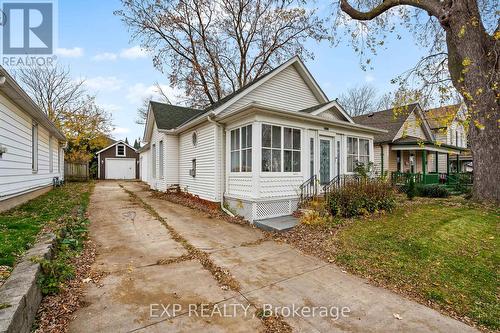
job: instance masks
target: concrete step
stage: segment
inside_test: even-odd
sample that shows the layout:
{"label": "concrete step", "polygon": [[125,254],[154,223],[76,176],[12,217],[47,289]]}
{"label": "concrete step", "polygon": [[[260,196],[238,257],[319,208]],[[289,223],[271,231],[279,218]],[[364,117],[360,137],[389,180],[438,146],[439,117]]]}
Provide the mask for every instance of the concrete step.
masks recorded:
{"label": "concrete step", "polygon": [[299,223],[299,219],[290,215],[289,216],[285,216],[266,219],[254,221],[255,226],[263,230],[273,232],[283,232],[291,229]]}

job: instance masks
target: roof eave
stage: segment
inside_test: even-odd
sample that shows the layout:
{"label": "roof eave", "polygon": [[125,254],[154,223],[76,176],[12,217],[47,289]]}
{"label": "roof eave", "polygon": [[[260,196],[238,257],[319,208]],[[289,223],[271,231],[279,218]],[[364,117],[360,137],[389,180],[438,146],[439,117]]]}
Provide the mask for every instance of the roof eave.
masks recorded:
{"label": "roof eave", "polygon": [[373,134],[384,134],[388,131],[380,129],[363,125],[341,121],[332,120],[317,116],[306,113],[302,113],[291,111],[281,110],[276,108],[272,108],[259,105],[256,103],[251,103],[230,114],[224,115],[221,117],[217,117],[216,120],[221,121],[228,118],[240,115],[240,117],[243,113],[255,110],[289,116],[298,119],[305,119],[313,121],[318,123],[332,125],[337,126],[342,128],[363,130],[362,131]]}
{"label": "roof eave", "polygon": [[[6,82],[2,85],[0,85],[0,89],[17,104],[21,107],[22,111],[26,112],[37,121],[45,126],[59,141],[66,142],[67,140],[65,136],[48,117],[34,102],[31,98],[19,85],[9,73],[0,65],[0,76],[5,76]],[[9,90],[12,89],[12,92]]]}

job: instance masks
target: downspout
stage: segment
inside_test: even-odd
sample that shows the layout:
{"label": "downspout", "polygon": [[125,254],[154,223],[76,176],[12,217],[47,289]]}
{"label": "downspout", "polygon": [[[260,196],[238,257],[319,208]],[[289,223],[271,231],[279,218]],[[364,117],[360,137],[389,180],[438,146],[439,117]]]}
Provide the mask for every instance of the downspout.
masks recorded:
{"label": "downspout", "polygon": [[[221,177],[220,184],[221,195],[220,202],[220,206],[222,211],[223,211],[230,216],[232,217],[236,216],[234,214],[224,207],[224,203],[225,183],[225,149],[222,149],[222,161],[220,164],[220,179]],[[224,126],[211,118],[211,116],[207,116],[207,120],[211,123],[215,124],[221,131],[222,137],[221,135],[221,140],[223,140],[224,128]],[[217,146],[216,149],[218,148]]]}

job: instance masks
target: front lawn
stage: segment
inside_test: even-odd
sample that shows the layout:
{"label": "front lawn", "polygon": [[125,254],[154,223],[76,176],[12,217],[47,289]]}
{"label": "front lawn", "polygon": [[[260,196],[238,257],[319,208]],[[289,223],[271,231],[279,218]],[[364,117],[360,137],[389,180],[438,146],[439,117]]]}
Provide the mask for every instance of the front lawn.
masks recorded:
{"label": "front lawn", "polygon": [[370,279],[376,283],[410,296],[462,318],[466,321],[471,321],[493,330],[500,329],[500,305],[497,293],[499,289],[500,245],[499,233],[500,210],[469,204],[458,199],[420,199],[413,203],[408,203],[398,208],[392,213],[373,218],[357,219],[340,228],[334,236],[323,242],[323,246],[335,248],[333,256],[337,263],[354,273]]}
{"label": "front lawn", "polygon": [[36,240],[38,234],[44,226],[48,228],[57,228],[58,221],[70,215],[73,211],[86,206],[88,204],[92,183],[68,183],[62,187],[55,189],[25,204],[6,212],[0,213],[0,266],[8,266],[13,267],[17,259],[24,251],[32,246]]}

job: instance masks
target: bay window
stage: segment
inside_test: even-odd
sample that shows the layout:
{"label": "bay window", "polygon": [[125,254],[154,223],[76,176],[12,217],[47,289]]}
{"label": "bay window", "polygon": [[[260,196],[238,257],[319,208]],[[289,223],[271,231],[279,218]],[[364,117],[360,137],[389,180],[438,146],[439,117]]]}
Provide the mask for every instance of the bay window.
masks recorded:
{"label": "bay window", "polygon": [[262,127],[262,172],[300,172],[301,168],[301,132],[299,129],[263,124]]}
{"label": "bay window", "polygon": [[252,172],[252,125],[248,125],[243,127],[231,130],[230,134],[231,166],[231,172]]}
{"label": "bay window", "polygon": [[347,137],[347,172],[354,172],[356,167],[356,163],[364,164],[362,165],[367,166],[369,162],[369,140],[352,137]]}

